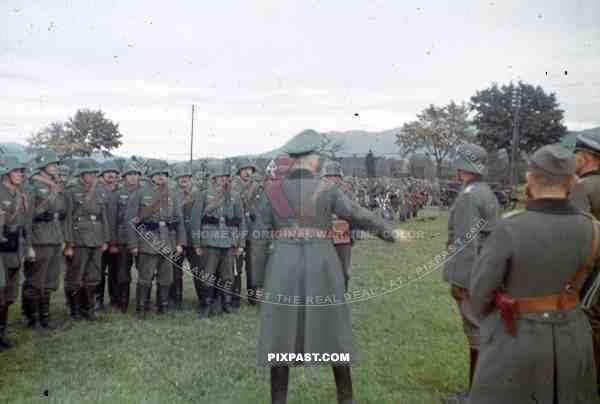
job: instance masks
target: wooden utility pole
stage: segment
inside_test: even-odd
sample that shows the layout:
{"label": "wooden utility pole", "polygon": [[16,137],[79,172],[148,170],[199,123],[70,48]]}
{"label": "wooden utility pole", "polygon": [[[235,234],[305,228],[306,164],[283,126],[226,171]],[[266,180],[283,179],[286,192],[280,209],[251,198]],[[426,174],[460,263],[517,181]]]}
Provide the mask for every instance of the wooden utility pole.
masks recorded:
{"label": "wooden utility pole", "polygon": [[195,107],[196,106],[192,105],[191,116],[191,126],[190,147],[190,171],[193,172],[193,156],[194,136],[194,119]]}
{"label": "wooden utility pole", "polygon": [[510,184],[513,191],[518,184],[518,173],[517,162],[519,150],[519,115],[521,103],[521,98],[520,87],[518,83],[517,86],[513,88],[512,100],[513,114],[513,130],[512,134],[511,157],[511,174],[510,178],[511,184]]}

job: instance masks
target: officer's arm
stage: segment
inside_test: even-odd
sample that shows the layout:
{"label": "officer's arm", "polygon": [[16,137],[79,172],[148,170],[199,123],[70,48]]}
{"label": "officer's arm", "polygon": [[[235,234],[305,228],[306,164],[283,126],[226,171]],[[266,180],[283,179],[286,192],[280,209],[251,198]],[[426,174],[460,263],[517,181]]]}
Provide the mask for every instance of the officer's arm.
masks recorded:
{"label": "officer's arm", "polygon": [[481,319],[493,310],[494,292],[502,287],[510,262],[512,253],[511,238],[508,227],[504,223],[500,225],[491,233],[473,267],[478,269],[472,273],[469,291],[474,312],[477,317]]}
{"label": "officer's arm", "polygon": [[205,194],[206,190],[201,192],[198,192],[197,196],[194,200],[192,205],[191,214],[191,220],[190,224],[192,236],[192,240],[188,240],[188,245],[190,245],[195,249],[201,247],[201,215],[205,208],[204,206]]}
{"label": "officer's arm", "polygon": [[351,221],[353,225],[359,228],[372,231],[380,238],[387,241],[394,242],[393,230],[390,224],[384,221],[381,217],[353,202],[345,195],[336,188],[334,196],[334,213],[339,217],[345,220]]}
{"label": "officer's arm", "polygon": [[73,211],[74,207],[73,198],[72,192],[69,190],[65,190],[65,206],[66,214],[64,226],[64,235],[66,246],[73,246]]}
{"label": "officer's arm", "polygon": [[452,258],[454,260],[470,267],[470,271],[477,256],[477,238],[475,235],[485,227],[476,204],[475,195],[471,193],[464,193],[456,202],[453,209],[454,239],[454,244],[456,247],[456,252]]}
{"label": "officer's arm", "polygon": [[137,225],[141,222],[138,214],[139,210],[139,206],[141,201],[142,192],[141,188],[132,193],[129,198],[127,206],[125,218],[126,218],[127,236],[127,241],[128,249],[138,248],[138,234]]}
{"label": "officer's arm", "polygon": [[591,202],[584,182],[579,182],[575,184],[575,185],[569,197],[570,201],[578,208],[583,211],[589,213],[591,212]]}

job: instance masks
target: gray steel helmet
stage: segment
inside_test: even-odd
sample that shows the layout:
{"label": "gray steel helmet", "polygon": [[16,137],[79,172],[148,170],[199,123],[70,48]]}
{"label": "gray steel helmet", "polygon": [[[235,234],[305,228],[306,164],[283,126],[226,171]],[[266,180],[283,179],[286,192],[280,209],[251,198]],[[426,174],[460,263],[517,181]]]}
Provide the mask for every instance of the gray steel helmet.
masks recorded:
{"label": "gray steel helmet", "polygon": [[57,153],[51,150],[46,150],[39,153],[34,159],[34,163],[33,168],[39,170],[40,170],[53,163],[60,163],[60,159],[57,154]]}
{"label": "gray steel helmet", "polygon": [[485,166],[487,162],[487,151],[477,144],[466,143],[457,147],[457,153],[452,165],[454,169],[481,175],[485,173]]}
{"label": "gray steel helmet", "polygon": [[79,176],[85,173],[95,173],[97,174],[100,170],[96,161],[90,158],[86,158],[79,161],[76,169],[74,173],[72,174],[75,176]]}
{"label": "gray steel helmet", "polygon": [[227,176],[231,176],[231,169],[227,163],[223,162],[221,163],[217,163],[212,166],[209,170],[210,172],[210,177]]}
{"label": "gray steel helmet", "polygon": [[342,167],[340,163],[336,161],[330,161],[326,163],[325,163],[322,170],[321,175],[321,177],[328,176],[336,176],[343,177],[343,172]]}
{"label": "gray steel helmet", "polygon": [[13,156],[6,156],[2,158],[2,160],[1,164],[4,168],[4,174],[7,174],[14,170],[25,170],[27,169],[27,165],[17,159],[17,157]]}
{"label": "gray steel helmet", "polygon": [[155,175],[164,174],[165,176],[169,176],[169,168],[167,163],[162,161],[155,161],[153,162],[148,167],[147,174],[146,174],[148,178],[150,178]]}
{"label": "gray steel helmet", "polygon": [[118,176],[120,173],[120,171],[118,166],[114,160],[108,160],[103,163],[102,163],[100,168],[99,175],[103,175],[104,173],[111,172],[115,172]]}
{"label": "gray steel helmet", "polygon": [[240,171],[245,168],[252,168],[254,173],[256,173],[257,169],[256,165],[247,158],[245,157],[241,157],[237,159],[236,163],[235,174],[239,174]]}
{"label": "gray steel helmet", "polygon": [[177,179],[177,178],[187,176],[192,177],[192,172],[189,166],[189,164],[185,163],[187,164],[182,164],[176,165],[172,167],[172,173],[174,178]]}
{"label": "gray steel helmet", "polygon": [[123,164],[123,168],[120,175],[124,176],[131,173],[136,173],[140,175],[144,175],[141,169],[140,168],[140,163],[132,159],[127,159]]}

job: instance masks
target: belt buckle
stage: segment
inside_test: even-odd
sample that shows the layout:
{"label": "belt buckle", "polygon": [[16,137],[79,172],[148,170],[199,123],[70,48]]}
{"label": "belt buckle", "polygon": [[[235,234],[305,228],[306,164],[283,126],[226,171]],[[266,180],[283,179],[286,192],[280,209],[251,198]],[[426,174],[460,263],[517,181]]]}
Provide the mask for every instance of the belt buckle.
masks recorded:
{"label": "belt buckle", "polygon": [[166,226],[166,221],[159,221],[158,223],[160,227],[162,227]]}
{"label": "belt buckle", "polygon": [[90,215],[90,219],[93,221],[96,221],[97,218],[96,215]]}
{"label": "belt buckle", "polygon": [[53,220],[58,221],[60,216],[61,215],[57,212],[54,212],[53,215]]}

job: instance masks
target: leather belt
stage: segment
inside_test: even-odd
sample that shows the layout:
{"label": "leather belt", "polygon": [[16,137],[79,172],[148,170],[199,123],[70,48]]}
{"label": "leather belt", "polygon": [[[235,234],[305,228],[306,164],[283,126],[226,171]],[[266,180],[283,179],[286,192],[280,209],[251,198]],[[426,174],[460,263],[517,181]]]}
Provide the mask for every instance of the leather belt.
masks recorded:
{"label": "leather belt", "polygon": [[273,234],[274,238],[279,239],[332,239],[332,234],[331,230],[327,229],[316,228],[308,227],[285,227],[281,228],[277,228],[273,230]]}
{"label": "leather belt", "polygon": [[515,299],[515,311],[518,313],[536,313],[557,310],[567,310],[576,307],[580,302],[578,294],[559,294],[533,298],[521,298]]}

